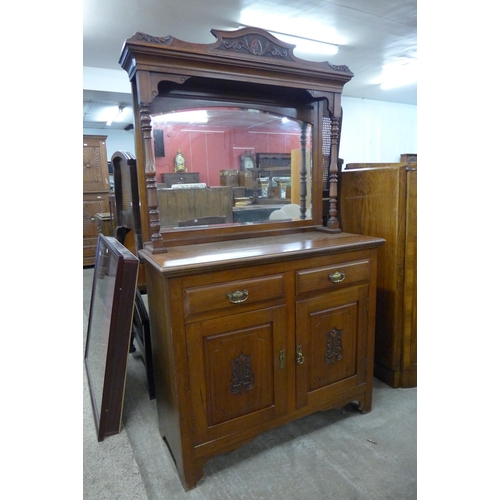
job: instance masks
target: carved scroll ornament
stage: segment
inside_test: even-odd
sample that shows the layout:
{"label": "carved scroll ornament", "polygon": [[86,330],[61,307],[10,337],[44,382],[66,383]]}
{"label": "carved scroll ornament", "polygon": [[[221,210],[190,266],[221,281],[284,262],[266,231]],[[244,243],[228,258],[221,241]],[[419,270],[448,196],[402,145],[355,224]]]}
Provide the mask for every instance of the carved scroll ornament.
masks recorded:
{"label": "carved scroll ornament", "polygon": [[341,360],[343,356],[342,331],[335,328],[327,334],[327,348],[325,354],[325,359],[326,363],[331,364]]}
{"label": "carved scroll ornament", "polygon": [[134,36],[137,40],[142,40],[151,43],[155,43],[165,45],[169,45],[172,43],[173,37],[170,35],[163,37],[152,36],[142,32],[136,32]]}
{"label": "carved scroll ornament", "polygon": [[230,388],[230,392],[233,394],[242,394],[246,391],[252,389],[254,386],[254,375],[250,365],[251,361],[251,356],[244,355],[242,351],[236,359],[231,360],[232,368],[232,372]]}
{"label": "carved scroll ornament", "polygon": [[335,71],[347,73],[353,76],[355,75],[351,72],[351,71],[347,65],[334,65],[330,63],[327,64]]}
{"label": "carved scroll ornament", "polygon": [[222,43],[217,48],[220,50],[226,50],[240,52],[245,52],[257,56],[263,56],[281,58],[279,59],[293,60],[290,49],[286,47],[280,46],[261,35],[257,34],[251,34],[249,35],[245,35],[235,38],[226,38],[222,37]]}

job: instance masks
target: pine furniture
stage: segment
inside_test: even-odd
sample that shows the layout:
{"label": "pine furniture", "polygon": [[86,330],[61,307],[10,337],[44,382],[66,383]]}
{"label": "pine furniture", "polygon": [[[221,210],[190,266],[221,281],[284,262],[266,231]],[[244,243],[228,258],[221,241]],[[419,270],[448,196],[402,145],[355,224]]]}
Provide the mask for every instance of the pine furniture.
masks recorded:
{"label": "pine furniture", "polygon": [[343,230],[384,238],[387,243],[379,250],[377,288],[377,304],[375,344],[375,360],[374,375],[392,387],[415,387],[417,382],[417,162],[402,162],[382,164],[373,163],[361,164],[347,164],[342,176],[340,194],[340,214]]}

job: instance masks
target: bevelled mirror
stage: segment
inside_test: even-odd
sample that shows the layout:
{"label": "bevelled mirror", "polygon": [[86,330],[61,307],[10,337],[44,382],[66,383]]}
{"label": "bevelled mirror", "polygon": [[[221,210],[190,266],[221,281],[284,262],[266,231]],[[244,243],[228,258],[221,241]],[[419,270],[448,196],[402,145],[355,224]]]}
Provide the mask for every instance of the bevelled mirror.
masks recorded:
{"label": "bevelled mirror", "polygon": [[[153,146],[161,229],[174,229],[205,226],[211,224],[256,224],[273,221],[311,218],[311,156],[312,124],[303,121],[249,107],[234,107],[223,106],[175,110],[167,113],[152,114]],[[301,184],[306,197],[301,197]],[[303,160],[305,168],[301,175]]]}

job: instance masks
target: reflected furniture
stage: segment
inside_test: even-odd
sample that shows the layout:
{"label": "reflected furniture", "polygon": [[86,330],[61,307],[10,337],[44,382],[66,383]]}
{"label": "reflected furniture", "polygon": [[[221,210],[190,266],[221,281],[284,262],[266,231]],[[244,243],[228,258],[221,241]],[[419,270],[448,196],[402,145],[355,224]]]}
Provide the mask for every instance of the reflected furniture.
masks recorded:
{"label": "reflected furniture", "polygon": [[[253,195],[255,203],[276,203],[276,198],[283,202],[289,203],[291,195],[289,186],[291,179],[291,172],[292,166],[291,157],[291,153],[277,153],[273,154],[267,153],[256,153],[256,166],[251,171],[253,179]],[[262,192],[262,187],[258,185],[262,183],[262,179],[266,179],[268,184],[265,195]],[[261,196],[258,198],[259,190],[259,186]]]}
{"label": "reflected furniture", "polygon": [[402,162],[400,163],[383,163],[347,164],[346,169],[342,174],[340,193],[340,217],[344,230],[361,234],[380,237],[386,240],[386,244],[379,251],[378,268],[374,375],[392,387],[415,387],[417,383],[417,271],[417,163]]}
{"label": "reflected furniture", "polygon": [[[188,43],[175,38],[137,33],[125,41],[119,61],[131,80],[136,120],[135,126],[140,209],[144,240],[139,255],[146,268],[147,287],[159,430],[171,453],[185,490],[193,488],[202,477],[204,463],[215,455],[231,451],[262,432],[320,410],[342,407],[354,400],[364,413],[371,410],[372,398],[377,252],[384,239],[342,232],[337,215],[338,147],[342,88],[353,76],[348,67],[302,60],[293,55],[293,46],[258,28],[245,28],[234,31],[211,30],[217,40],[211,44]],[[169,141],[186,155],[186,163],[198,169],[203,183],[201,166],[214,161],[218,171],[239,168],[241,152],[290,153],[297,175],[290,188],[296,192],[299,215],[283,220],[236,221],[226,217],[226,224],[180,227],[164,223],[174,208],[164,204],[165,189],[157,187],[156,167],[171,156]],[[172,125],[165,134],[157,130],[161,123],[178,122],[185,112],[204,119],[224,119],[224,127],[210,120],[202,142],[195,145],[201,156],[189,157],[190,126],[183,127],[188,135],[174,134]],[[271,140],[272,131],[263,128],[263,123],[290,124],[297,141],[291,152],[273,146],[264,151],[258,137]],[[328,214],[323,226],[324,165],[327,169]],[[162,137],[162,158],[156,158],[153,138]],[[238,126],[231,131],[225,125],[232,119]],[[216,149],[203,149],[209,143]]]}
{"label": "reflected furniture", "polygon": [[180,221],[210,216],[225,217],[228,222],[232,222],[233,218],[232,214],[233,206],[233,188],[224,186],[217,186],[217,187],[198,189],[186,189],[158,188],[157,193],[159,216],[162,227],[177,227]]}
{"label": "reflected furniture", "polygon": [[173,172],[171,173],[167,173],[161,174],[161,182],[164,183],[166,188],[170,188],[174,184],[199,183],[199,172]]}
{"label": "reflected furniture", "polygon": [[224,224],[228,221],[225,216],[205,216],[201,217],[178,222],[178,227],[200,226],[212,224]]}
{"label": "reflected furniture", "polygon": [[109,204],[108,195],[110,191],[106,147],[106,140],[107,136],[93,135],[83,135],[83,266],[91,266],[95,264],[97,241],[99,232],[98,221],[96,214],[109,212]]}
{"label": "reflected furniture", "polygon": [[233,209],[233,221],[236,222],[246,223],[247,222],[256,222],[269,219],[272,212],[281,208],[281,205],[253,205],[232,208]]}

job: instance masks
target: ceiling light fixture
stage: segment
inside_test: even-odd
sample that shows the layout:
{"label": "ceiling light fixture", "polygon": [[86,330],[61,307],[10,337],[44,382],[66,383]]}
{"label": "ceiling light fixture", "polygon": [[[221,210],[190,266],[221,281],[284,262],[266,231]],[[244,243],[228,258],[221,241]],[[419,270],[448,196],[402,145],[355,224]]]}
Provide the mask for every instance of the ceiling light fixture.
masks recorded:
{"label": "ceiling light fixture", "polygon": [[[339,46],[331,43],[284,33],[267,30],[267,31],[278,39],[287,43],[293,44],[296,46],[295,51],[305,54],[321,57],[325,57],[332,56],[338,53],[339,49]],[[239,28],[247,28],[250,26],[240,25]]]}
{"label": "ceiling light fixture", "polygon": [[386,64],[384,67],[380,83],[381,89],[386,90],[397,88],[416,83],[417,81],[417,63],[415,59],[399,59],[401,60]]}
{"label": "ceiling light fixture", "polygon": [[326,56],[332,56],[338,53],[339,47],[333,44],[312,39],[305,38],[293,35],[269,31],[272,35],[281,40],[296,45],[297,52],[303,52],[308,54],[312,54]]}
{"label": "ceiling light fixture", "polygon": [[107,120],[106,125],[109,126],[120,116],[124,109],[124,106],[115,107],[111,108],[109,113],[109,117]]}

